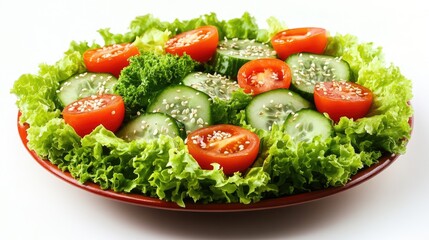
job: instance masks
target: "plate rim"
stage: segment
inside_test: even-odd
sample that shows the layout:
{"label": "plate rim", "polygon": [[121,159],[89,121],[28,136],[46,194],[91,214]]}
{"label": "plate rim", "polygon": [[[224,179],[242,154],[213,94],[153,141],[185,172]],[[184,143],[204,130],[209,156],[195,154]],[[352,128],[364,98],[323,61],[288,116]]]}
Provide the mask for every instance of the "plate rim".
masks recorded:
{"label": "plate rim", "polygon": [[[121,202],[135,205],[158,209],[195,212],[226,212],[249,211],[262,210],[286,207],[302,204],[322,199],[352,188],[365,182],[377,175],[394,162],[401,154],[385,154],[379,158],[379,161],[368,167],[363,168],[353,175],[345,185],[336,187],[330,187],[318,190],[280,197],[263,199],[257,202],[248,204],[238,203],[199,203],[187,202],[185,207],[181,207],[176,203],[163,200],[153,197],[145,196],[141,194],[133,193],[116,192],[110,189],[102,190],[99,185],[92,182],[88,182],[83,184],[71,176],[70,172],[64,172],[48,160],[41,158],[33,151],[28,148],[27,132],[28,124],[21,124],[19,120],[20,112],[18,112],[18,118],[17,123],[19,136],[24,146],[36,162],[52,174],[70,184],[84,190],[100,196]],[[413,117],[411,117],[409,121],[412,130]]]}

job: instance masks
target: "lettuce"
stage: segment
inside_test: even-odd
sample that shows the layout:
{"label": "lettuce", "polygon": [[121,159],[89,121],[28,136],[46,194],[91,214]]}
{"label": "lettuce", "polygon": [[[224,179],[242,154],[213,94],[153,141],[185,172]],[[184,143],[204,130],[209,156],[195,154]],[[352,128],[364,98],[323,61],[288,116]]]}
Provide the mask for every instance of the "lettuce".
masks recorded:
{"label": "lettuce", "polygon": [[265,171],[268,172],[271,178],[271,183],[275,184],[278,188],[277,196],[293,194],[333,186],[340,186],[346,183],[350,178],[354,174],[363,167],[363,163],[374,159],[378,159],[381,155],[380,151],[368,152],[357,152],[350,142],[338,136],[333,137],[323,141],[318,138],[313,139],[313,141],[308,143],[304,142],[295,143],[288,134],[284,134],[282,127],[275,125],[270,133],[264,135],[261,139],[263,148],[261,153],[263,161],[262,165]]}
{"label": "lettuce", "polygon": [[136,37],[136,40],[132,43],[137,47],[138,47],[141,52],[152,52],[160,54],[164,53],[164,47],[165,43],[169,40],[170,36],[170,32],[168,30],[162,31],[158,29],[154,28],[150,29],[144,34],[140,37]]}
{"label": "lettuce", "polygon": [[64,171],[67,170],[70,163],[67,158],[68,153],[74,150],[80,148],[80,137],[75,132],[73,128],[65,123],[61,118],[53,118],[42,126],[32,126],[27,130],[28,148],[33,150],[40,156],[48,159],[60,169]]}
{"label": "lettuce", "polygon": [[214,170],[202,170],[194,159],[189,155],[182,139],[163,136],[151,142],[143,141],[126,142],[118,138],[111,132],[99,127],[90,134],[84,137],[81,142],[81,147],[75,148],[64,158],[69,162],[67,170],[83,183],[87,181],[92,181],[100,185],[101,189],[112,189],[119,192],[130,192],[139,193],[158,198],[176,202],[183,207],[186,201],[193,201],[210,202],[215,201],[248,203],[261,199],[264,192],[273,190],[267,184],[269,179],[268,175],[261,169],[254,169],[244,177],[237,173],[228,179],[218,167]]}
{"label": "lettuce", "polygon": [[168,29],[170,23],[161,21],[157,18],[150,14],[145,15],[137,17],[130,23],[129,32],[122,34],[117,34],[111,33],[109,28],[106,28],[98,30],[104,41],[104,45],[109,45],[119,43],[131,42],[135,41],[136,37],[141,36],[152,29],[156,29],[163,30]]}
{"label": "lettuce", "polygon": [[123,97],[126,106],[129,114],[134,114],[138,111],[144,111],[152,98],[161,90],[170,85],[179,83],[185,76],[193,71],[198,64],[187,55],[180,57],[169,54],[156,54],[152,52],[143,52],[141,55],[130,58],[130,65],[123,69],[114,90],[115,92]]}
{"label": "lettuce", "polygon": [[268,29],[260,29],[256,38],[257,41],[265,43],[269,42],[274,35],[279,32],[283,30],[287,29],[287,27],[285,23],[274,17],[269,17],[266,21],[268,25]]}
{"label": "lettuce", "polygon": [[[349,62],[357,82],[371,89],[375,96],[374,103],[368,116],[355,121],[344,117],[334,127],[335,134],[326,140],[316,139],[308,143],[297,143],[284,133],[283,126],[274,126],[272,132],[256,131],[261,139],[260,154],[253,167],[243,174],[238,173],[226,177],[216,164],[213,170],[202,170],[188,152],[182,139],[163,136],[152,141],[138,140],[127,143],[101,126],[82,139],[62,119],[56,91],[61,81],[86,70],[81,55],[87,49],[100,47],[96,44],[72,42],[62,58],[53,65],[41,64],[38,74],[24,74],[15,83],[11,91],[17,96],[17,106],[22,114],[19,121],[31,124],[28,130],[28,147],[42,157],[48,159],[62,170],[70,172],[72,176],[82,182],[94,182],[104,189],[112,189],[119,192],[138,193],[177,203],[182,207],[188,202],[238,202],[248,204],[269,197],[283,196],[333,186],[341,186],[363,167],[373,165],[381,155],[387,152],[395,154],[405,152],[405,146],[411,130],[408,121],[413,112],[409,102],[411,98],[411,81],[402,75],[398,67],[385,63],[381,48],[371,43],[360,43],[354,35],[338,35],[330,37],[326,54],[340,57]],[[212,13],[186,21],[163,22],[149,14],[131,21],[129,33],[115,34],[104,28],[99,31],[106,44],[125,42],[133,42],[140,48],[142,55],[131,59],[131,65],[123,71],[115,91],[123,96],[129,108],[133,111],[142,110],[155,93],[169,84],[174,83],[197,66],[189,57],[181,58],[160,54],[167,37],[206,24],[218,26],[221,37],[253,38],[267,43],[272,35],[285,28],[284,24],[273,18],[268,19],[269,30],[259,29],[253,17],[246,13],[240,18],[225,21],[217,19],[216,15]],[[246,122],[244,109],[251,97],[238,90],[229,101],[214,100],[214,114],[217,122],[233,123],[255,131]]]}
{"label": "lettuce", "polygon": [[341,57],[349,63],[356,77],[357,83],[361,84],[373,91],[375,97],[371,110],[367,117],[354,121],[343,117],[335,127],[337,134],[345,134],[357,149],[364,151],[380,149],[392,153],[404,153],[407,141],[403,141],[410,138],[411,127],[408,121],[412,115],[412,109],[409,104],[412,97],[412,86],[411,81],[401,74],[400,69],[392,64],[388,65],[385,62],[381,47],[374,47],[374,43],[359,43],[355,36],[338,34],[337,36],[331,38],[328,46],[327,53]]}
{"label": "lettuce", "polygon": [[250,94],[244,93],[243,89],[239,89],[233,92],[229,100],[225,100],[217,98],[213,99],[212,107],[212,111],[213,121],[215,124],[222,123],[231,123],[235,125],[241,125],[236,120],[237,114],[246,107],[252,98]]}
{"label": "lettuce", "polygon": [[172,23],[162,21],[150,14],[137,17],[129,24],[129,31],[123,34],[115,34],[111,32],[109,28],[105,28],[98,31],[104,40],[105,45],[109,45],[117,43],[134,42],[142,51],[152,50],[157,51],[164,48],[167,38],[202,26],[211,25],[217,27],[219,34],[219,39],[229,38],[254,39],[261,42],[268,42],[271,36],[277,32],[286,28],[285,24],[273,17],[267,19],[269,29],[260,29],[257,24],[255,18],[246,12],[241,17],[228,20],[219,20],[215,13],[206,14],[196,18],[188,20],[183,20],[175,19]]}
{"label": "lettuce", "polygon": [[75,74],[83,72],[86,70],[83,62],[82,55],[84,51],[90,48],[99,47],[95,44],[90,46],[87,42],[78,43],[72,41],[69,48],[64,54],[64,56],[53,65],[44,64],[40,64],[38,74],[24,74],[17,80],[15,82],[11,92],[18,96],[17,105],[21,113],[20,122],[25,122],[33,126],[43,126],[50,120],[60,115],[59,109],[61,105],[59,104],[56,93],[60,83]]}

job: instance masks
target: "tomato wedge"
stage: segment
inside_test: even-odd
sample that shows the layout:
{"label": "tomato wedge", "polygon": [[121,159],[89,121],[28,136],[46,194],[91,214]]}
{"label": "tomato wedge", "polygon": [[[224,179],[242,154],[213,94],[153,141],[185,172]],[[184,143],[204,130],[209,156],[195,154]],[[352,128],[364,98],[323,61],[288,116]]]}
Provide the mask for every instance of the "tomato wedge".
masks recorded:
{"label": "tomato wedge", "polygon": [[189,31],[179,34],[168,40],[165,46],[165,51],[168,53],[181,56],[186,53],[188,55],[193,59],[199,62],[206,62],[211,59],[215,52],[218,45],[219,40],[218,29],[214,26],[204,26],[193,30]]}
{"label": "tomato wedge", "polygon": [[337,122],[344,116],[349,118],[358,119],[366,116],[372,104],[373,98],[373,93],[368,88],[352,82],[334,81],[330,82],[320,82],[315,85],[314,99],[317,110],[322,113],[328,113],[331,119]]}
{"label": "tomato wedge", "polygon": [[296,53],[305,52],[317,54],[322,54],[327,46],[328,38],[326,30],[322,28],[306,27],[308,28],[299,28],[289,29],[282,31],[278,33],[271,39],[271,43],[279,58],[285,60],[289,56]]}
{"label": "tomato wedge", "polygon": [[84,52],[83,57],[84,62],[88,71],[93,72],[106,73],[110,73],[118,78],[120,73],[123,68],[129,65],[128,59],[132,56],[138,55],[139,51],[137,47],[130,43],[125,43],[121,44],[117,44],[106,46],[101,48],[88,50]]}
{"label": "tomato wedge", "polygon": [[114,132],[121,126],[125,113],[125,106],[122,97],[118,95],[105,94],[103,95],[95,95],[75,101],[64,108],[62,114],[65,122],[73,127],[77,134],[82,137],[92,132],[97,126],[102,125],[107,129]]}
{"label": "tomato wedge", "polygon": [[258,136],[254,133],[237,126],[225,124],[221,124],[199,129],[189,134],[187,138],[187,145],[189,152],[199,164],[201,168],[210,170],[213,169],[212,163],[218,163],[222,168],[226,175],[230,175],[238,171],[243,172],[251,166],[258,154],[260,141]]}
{"label": "tomato wedge", "polygon": [[264,59],[258,59],[250,61],[246,63],[240,68],[238,72],[237,79],[239,86],[244,89],[244,92],[251,93],[255,95],[268,91],[275,89],[282,88],[289,88],[291,81],[291,71],[289,67],[285,62],[278,59],[270,58]]}

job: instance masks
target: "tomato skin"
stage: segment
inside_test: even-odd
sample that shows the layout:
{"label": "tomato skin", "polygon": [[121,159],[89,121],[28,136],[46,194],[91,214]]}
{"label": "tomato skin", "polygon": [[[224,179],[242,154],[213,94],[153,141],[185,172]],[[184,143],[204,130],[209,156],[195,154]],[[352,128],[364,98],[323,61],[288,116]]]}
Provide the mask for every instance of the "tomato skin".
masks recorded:
{"label": "tomato skin", "polygon": [[218,44],[219,40],[218,29],[214,26],[203,26],[196,29],[189,31],[181,33],[175,36],[168,40],[165,46],[165,51],[170,54],[182,56],[185,53],[195,60],[202,63],[210,60],[216,51]]}
{"label": "tomato skin", "polygon": [[327,46],[328,38],[326,30],[322,28],[306,27],[308,28],[299,28],[289,29],[282,31],[278,33],[271,39],[271,43],[279,58],[285,60],[289,56],[296,53],[305,52],[317,54],[322,54]]}
{"label": "tomato skin", "polygon": [[133,56],[140,54],[138,48],[132,44],[128,43],[124,43],[122,44],[116,44],[108,46],[101,48],[88,50],[84,52],[83,57],[84,62],[88,71],[92,72],[105,73],[110,73],[118,78],[122,69],[130,64],[129,63],[128,59]]}
{"label": "tomato skin", "polygon": [[364,117],[369,112],[373,99],[373,93],[368,88],[352,82],[341,82],[333,81],[331,82],[323,82],[316,84],[314,94],[314,99],[317,110],[322,113],[328,113],[330,117],[334,122],[338,122],[342,116],[354,119],[358,119]]}
{"label": "tomato skin", "polygon": [[244,89],[244,92],[251,93],[255,95],[268,91],[280,88],[289,88],[291,81],[292,76],[291,71],[289,67],[285,62],[278,59],[270,58],[263,59],[258,59],[250,61],[246,63],[240,68],[238,72],[237,79],[239,86]]}
{"label": "tomato skin", "polygon": [[[125,115],[125,106],[122,97],[118,95],[104,94],[105,95],[92,96],[75,101],[64,108],[62,114],[65,122],[74,128],[77,134],[82,137],[92,132],[98,125],[103,125],[107,129],[114,132],[120,128]],[[104,104],[99,105],[99,109],[94,109],[94,105],[96,101],[100,101]],[[80,106],[86,106],[85,110],[81,110]]]}
{"label": "tomato skin", "polygon": [[[210,170],[213,169],[212,163],[218,163],[226,175],[232,175],[235,171],[243,172],[250,167],[258,155],[260,140],[256,134],[240,127],[227,124],[221,124],[199,129],[189,134],[186,141],[189,152],[199,164],[201,168]],[[216,136],[215,132],[227,134],[231,136],[221,140],[214,139],[211,146],[209,142],[210,136]],[[201,146],[203,145],[207,146],[204,148]]]}

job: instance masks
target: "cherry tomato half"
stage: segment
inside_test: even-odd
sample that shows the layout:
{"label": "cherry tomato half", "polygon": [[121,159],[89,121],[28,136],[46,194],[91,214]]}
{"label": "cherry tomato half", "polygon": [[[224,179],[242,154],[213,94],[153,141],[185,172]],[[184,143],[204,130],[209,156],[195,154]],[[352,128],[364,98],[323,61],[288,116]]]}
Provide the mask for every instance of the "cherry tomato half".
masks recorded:
{"label": "cherry tomato half", "polygon": [[118,78],[120,73],[123,68],[129,65],[128,59],[132,56],[138,55],[139,51],[137,47],[130,43],[125,43],[121,44],[117,44],[106,46],[101,48],[88,50],[84,52],[83,57],[84,62],[88,71],[92,72],[105,73],[110,73]]}
{"label": "cherry tomato half", "polygon": [[258,136],[254,133],[237,126],[225,124],[221,124],[199,129],[189,134],[187,138],[187,145],[189,152],[199,164],[201,168],[210,170],[213,169],[212,163],[218,163],[222,168],[226,175],[230,175],[238,171],[243,172],[251,166],[258,154],[260,141]]}
{"label": "cherry tomato half", "polygon": [[328,113],[331,119],[337,123],[342,116],[355,119],[364,117],[368,112],[372,104],[373,98],[372,92],[368,88],[352,82],[336,81],[330,82],[320,82],[315,85],[314,99],[317,110],[322,113]]}
{"label": "cherry tomato half", "polygon": [[322,28],[295,28],[285,30],[278,33],[271,39],[271,43],[279,58],[285,60],[289,56],[296,53],[305,52],[317,54],[322,54],[326,47],[328,39],[326,30]]}
{"label": "cherry tomato half", "polygon": [[82,137],[92,132],[97,126],[102,125],[107,129],[114,132],[120,127],[124,118],[125,110],[125,106],[122,97],[118,95],[105,94],[103,95],[95,95],[78,100],[65,107],[62,112],[65,122],[73,127],[77,134]]}
{"label": "cherry tomato half", "polygon": [[217,28],[213,26],[204,26],[193,30],[184,32],[175,36],[168,40],[165,46],[165,51],[168,53],[181,56],[185,53],[195,60],[199,62],[207,62],[213,56],[216,51],[219,39],[218,32]]}
{"label": "cherry tomato half", "polygon": [[264,59],[258,59],[250,61],[246,63],[240,68],[238,72],[237,79],[239,86],[244,89],[244,92],[251,93],[255,95],[268,91],[275,89],[282,88],[289,88],[291,81],[291,71],[289,67],[285,62],[278,59],[270,58]]}

